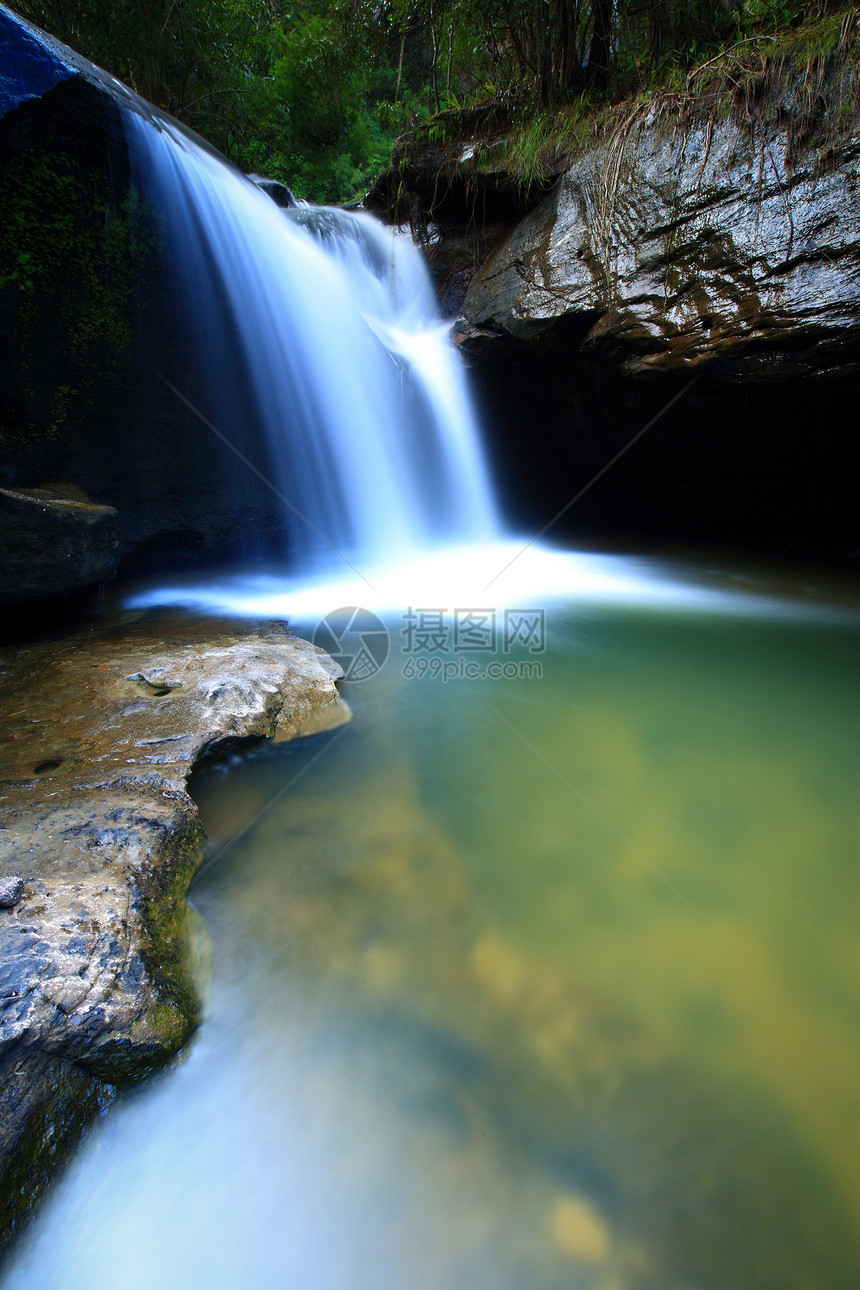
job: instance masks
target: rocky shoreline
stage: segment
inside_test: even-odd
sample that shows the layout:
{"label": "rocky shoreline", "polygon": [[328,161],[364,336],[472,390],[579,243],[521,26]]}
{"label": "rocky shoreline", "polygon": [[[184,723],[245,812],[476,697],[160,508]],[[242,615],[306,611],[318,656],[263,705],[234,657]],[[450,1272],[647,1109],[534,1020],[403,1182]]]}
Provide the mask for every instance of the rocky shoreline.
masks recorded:
{"label": "rocky shoreline", "polygon": [[349,715],[334,686],[342,671],[326,654],[292,635],[284,623],[244,626],[157,615],[128,614],[104,626],[87,626],[71,635],[9,648],[0,657],[0,702],[5,730],[0,749],[0,959],[3,968],[0,999],[0,1242],[9,1240],[93,1118],[122,1086],[144,1078],[167,1062],[189,1038],[200,1017],[188,960],[186,890],[203,854],[204,834],[186,784],[199,762],[231,743],[264,738],[286,739],[342,723]]}

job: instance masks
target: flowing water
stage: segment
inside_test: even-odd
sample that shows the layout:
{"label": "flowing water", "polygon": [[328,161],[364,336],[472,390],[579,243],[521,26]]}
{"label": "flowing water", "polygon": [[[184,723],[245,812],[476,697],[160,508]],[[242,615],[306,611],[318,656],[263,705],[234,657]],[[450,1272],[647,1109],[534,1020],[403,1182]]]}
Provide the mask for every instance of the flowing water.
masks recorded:
{"label": "flowing water", "polygon": [[[208,928],[206,1021],[180,1066],[118,1106],[96,1130],[19,1250],[5,1290],[288,1287],[292,1290],[635,1288],[639,1290],[847,1290],[860,1280],[860,984],[855,913],[860,892],[857,716],[860,706],[858,609],[782,585],[654,566],[650,601],[617,595],[547,604],[545,652],[515,644],[503,658],[518,676],[448,680],[417,664],[416,640],[391,619],[392,653],[375,677],[343,688],[356,716],[340,730],[233,758],[200,772],[194,787],[216,860],[195,881],[190,898]],[[729,583],[747,593],[725,601]]]}
{"label": "flowing water", "polygon": [[[193,787],[212,845],[191,893],[198,970],[208,998],[202,1030],[172,1071],[114,1105],[14,1251],[3,1290],[257,1290],[847,1290],[860,1284],[860,976],[854,912],[858,897],[858,603],[851,595],[729,570],[553,552],[502,541],[467,394],[413,252],[362,217],[302,209],[289,216],[182,135],[129,121],[141,189],[163,216],[162,247],[202,358],[210,412],[224,434],[250,409],[267,431],[273,479],[297,533],[310,521],[300,577],[260,569],[136,591],[137,613],[167,601],[231,615],[288,615],[299,633],[320,631],[359,681],[343,683],[354,721],[295,743],[261,748],[202,770]],[[359,569],[319,572],[334,549]]]}
{"label": "flowing water", "polygon": [[[193,354],[184,389],[173,388],[176,397],[193,401],[232,445],[244,442],[244,423],[251,417],[269,454],[253,462],[282,498],[285,524],[304,572],[322,569],[336,557],[367,562],[426,549],[441,541],[486,541],[499,529],[463,372],[451,346],[423,260],[411,242],[364,214],[304,207],[285,213],[260,189],[165,121],[160,130],[129,112],[126,121],[136,186],[143,199],[141,210],[157,212],[160,273],[173,285],[173,306],[180,321],[181,344]],[[249,469],[244,455],[235,470]]]}

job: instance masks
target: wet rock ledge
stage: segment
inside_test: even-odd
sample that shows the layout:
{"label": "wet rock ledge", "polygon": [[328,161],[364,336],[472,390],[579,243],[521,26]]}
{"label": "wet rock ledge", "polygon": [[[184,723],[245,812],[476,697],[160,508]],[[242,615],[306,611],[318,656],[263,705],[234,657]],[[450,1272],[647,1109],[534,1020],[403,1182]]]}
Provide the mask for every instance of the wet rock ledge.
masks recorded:
{"label": "wet rock ledge", "polygon": [[186,786],[192,769],[206,756],[232,742],[265,737],[284,739],[337,724],[348,714],[334,686],[342,671],[329,657],[278,623],[253,630],[152,615],[125,618],[109,627],[6,650],[0,656],[0,710],[4,732],[0,753],[0,1243],[9,1239],[44,1186],[118,1087],[139,1080],[165,1063],[187,1039],[198,1021],[198,1006],[187,963],[186,890],[203,852],[204,834]]}

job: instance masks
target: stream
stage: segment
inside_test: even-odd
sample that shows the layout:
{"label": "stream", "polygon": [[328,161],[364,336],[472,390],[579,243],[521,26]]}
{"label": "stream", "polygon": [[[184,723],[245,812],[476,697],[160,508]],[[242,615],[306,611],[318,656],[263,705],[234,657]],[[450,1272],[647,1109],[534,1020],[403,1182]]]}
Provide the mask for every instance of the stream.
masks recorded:
{"label": "stream", "polygon": [[[426,266],[407,229],[384,228],[365,213],[297,205],[286,211],[169,117],[129,97],[120,119],[132,236],[159,283],[159,309],[141,310],[135,338],[141,374],[167,401],[152,424],[151,467],[114,500],[141,569],[149,539],[198,539],[199,550],[224,551],[246,531],[256,548],[242,568],[108,590],[130,622],[154,609],[262,622],[277,619],[342,659],[352,721],[288,742],[245,747],[199,768],[191,785],[210,843],[190,892],[189,939],[205,1009],[200,1032],[166,1072],[113,1102],[10,1253],[1,1290],[823,1290],[860,1286],[860,952],[857,941],[860,591],[834,580],[679,556],[675,561],[549,550],[513,534],[496,498],[497,427],[483,426]],[[210,515],[187,509],[169,448],[174,434],[217,461]],[[657,413],[569,499],[557,520],[660,418]],[[534,453],[544,471],[555,450],[535,404]],[[130,471],[122,416],[117,422],[116,477]],[[777,462],[763,485],[763,516],[782,486]],[[570,453],[590,431],[570,405]],[[61,1043],[84,1014],[72,1003]]]}
{"label": "stream", "polygon": [[392,615],[390,657],[373,676],[341,686],[354,714],[351,724],[293,742],[235,753],[200,770],[192,785],[211,844],[190,894],[206,1020],[181,1061],[141,1090],[123,1096],[97,1127],[13,1254],[3,1290],[160,1290],[280,1287],[291,1290],[786,1290],[860,1284],[860,969],[856,935],[860,612],[855,587],[809,593],[798,574],[660,565],[660,586],[712,596],[558,598],[547,605],[544,641],[510,645],[508,676],[444,679],[418,663]]}

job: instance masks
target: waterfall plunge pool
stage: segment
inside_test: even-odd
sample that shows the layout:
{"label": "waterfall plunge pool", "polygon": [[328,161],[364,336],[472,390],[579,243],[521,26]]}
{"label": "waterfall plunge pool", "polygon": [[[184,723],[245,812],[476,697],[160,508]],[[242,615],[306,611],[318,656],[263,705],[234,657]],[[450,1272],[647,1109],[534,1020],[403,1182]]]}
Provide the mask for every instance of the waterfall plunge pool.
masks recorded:
{"label": "waterfall plunge pool", "polygon": [[[3,1290],[257,1290],[853,1290],[860,1282],[860,1047],[857,933],[857,597],[736,570],[556,552],[512,541],[497,510],[482,433],[418,251],[363,215],[302,209],[289,215],[164,119],[127,116],[127,134],[138,214],[169,286],[169,335],[150,337],[151,374],[231,451],[226,487],[239,458],[282,501],[287,552],[313,579],[286,583],[281,572],[198,578],[134,592],[135,613],[170,602],[190,613],[288,617],[296,631],[338,646],[355,630],[363,647],[344,649],[353,722],[290,744],[265,746],[201,770],[193,787],[212,845],[189,896],[207,930],[196,935],[207,999],[205,1021],[181,1063],[117,1105],[97,1127],[11,1256]],[[514,626],[523,613],[540,616],[538,639]],[[350,578],[331,570],[347,554]]]}
{"label": "waterfall plunge pool", "polygon": [[[855,1235],[860,1225],[860,1045],[856,916],[858,890],[858,604],[753,574],[578,556],[579,572],[595,575],[585,595],[548,598],[540,677],[443,681],[429,669],[406,677],[400,622],[389,612],[392,652],[375,676],[342,687],[355,719],[338,730],[232,757],[200,772],[193,787],[216,860],[196,878],[190,900],[208,928],[207,1018],[180,1065],[118,1104],[97,1128],[15,1252],[3,1290],[116,1290],[277,1287],[299,1290],[571,1290],[743,1290],[857,1286],[860,1270]],[[318,607],[309,601],[294,630],[311,635]],[[246,587],[241,613],[270,582]],[[508,658],[523,659],[530,647],[513,643]]]}

